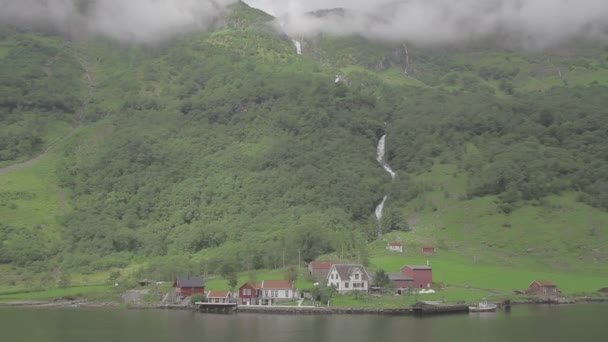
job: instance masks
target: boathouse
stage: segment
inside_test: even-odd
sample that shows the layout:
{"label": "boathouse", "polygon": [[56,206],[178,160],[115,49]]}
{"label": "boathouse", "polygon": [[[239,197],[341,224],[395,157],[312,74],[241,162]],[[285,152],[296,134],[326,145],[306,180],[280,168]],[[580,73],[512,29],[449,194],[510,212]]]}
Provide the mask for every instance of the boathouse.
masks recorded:
{"label": "boathouse", "polygon": [[232,302],[232,293],[229,291],[208,291],[207,294],[207,302],[210,303],[221,303],[223,304]]}

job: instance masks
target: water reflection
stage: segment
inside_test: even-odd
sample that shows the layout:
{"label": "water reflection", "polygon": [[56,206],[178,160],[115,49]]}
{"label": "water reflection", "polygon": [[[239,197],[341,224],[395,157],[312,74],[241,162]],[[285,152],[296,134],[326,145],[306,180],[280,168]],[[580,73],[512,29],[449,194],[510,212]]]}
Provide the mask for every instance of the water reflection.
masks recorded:
{"label": "water reflection", "polygon": [[541,342],[570,341],[574,335],[581,341],[599,341],[605,332],[605,318],[608,313],[608,304],[583,304],[564,306],[513,306],[511,314],[504,312],[464,314],[419,318],[408,316],[368,316],[346,315],[324,316],[298,316],[247,314],[224,315],[204,314],[192,311],[53,309],[0,308],[0,328],[2,341],[37,342],[41,341],[58,342],[160,341],[277,342],[281,341],[298,342],[323,341],[375,342],[390,341],[494,341]]}

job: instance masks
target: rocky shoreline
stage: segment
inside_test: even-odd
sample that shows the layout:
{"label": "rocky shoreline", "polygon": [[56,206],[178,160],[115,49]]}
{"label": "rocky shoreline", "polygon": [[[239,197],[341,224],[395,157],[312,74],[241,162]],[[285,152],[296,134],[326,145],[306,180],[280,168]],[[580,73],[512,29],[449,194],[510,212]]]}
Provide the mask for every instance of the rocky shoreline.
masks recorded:
{"label": "rocky shoreline", "polygon": [[[150,309],[173,310],[197,310],[197,306],[191,305],[149,304],[142,303],[138,304],[130,304],[115,302],[104,302],[74,299],[59,299],[55,300],[20,300],[0,302],[0,307],[57,308],[115,308],[138,309],[146,310]],[[400,308],[356,307],[308,307],[286,306],[238,306],[236,312],[245,313],[286,314],[367,314],[390,315],[407,315],[415,313],[411,306]],[[511,300],[498,303],[500,307],[512,305],[536,304],[547,305],[563,305],[588,302],[608,302],[608,297],[596,297],[587,296],[581,297],[540,298],[521,300]]]}

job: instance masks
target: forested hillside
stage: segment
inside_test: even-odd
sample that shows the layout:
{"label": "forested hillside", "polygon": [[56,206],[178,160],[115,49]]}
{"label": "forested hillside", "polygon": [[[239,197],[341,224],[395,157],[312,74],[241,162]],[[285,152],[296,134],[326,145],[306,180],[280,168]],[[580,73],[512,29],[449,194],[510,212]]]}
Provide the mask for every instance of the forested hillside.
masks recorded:
{"label": "forested hillside", "polygon": [[[596,263],[606,259],[605,245],[608,202],[608,51],[597,49],[569,50],[569,54],[547,52],[533,54],[482,50],[432,51],[373,43],[357,38],[320,37],[304,42],[304,55],[297,55],[290,38],[270,28],[271,17],[239,3],[225,19],[219,31],[189,35],[155,46],[131,46],[103,40],[70,41],[54,36],[3,28],[0,35],[0,166],[18,163],[50,150],[42,163],[46,177],[28,175],[28,169],[0,173],[0,262],[40,270],[50,264],[82,272],[119,267],[167,256],[187,256],[214,272],[230,266],[240,270],[274,268],[338,251],[344,257],[366,261],[368,244],[378,236],[374,208],[389,194],[383,230],[406,230],[415,241],[421,217],[432,217],[443,209],[430,194],[441,193],[454,205],[468,205],[484,199],[492,203],[489,213],[515,223],[529,206],[547,206],[564,198],[591,213],[590,225],[558,228],[585,239],[584,259],[593,253]],[[393,181],[376,161],[376,144],[387,133],[387,160],[399,175]],[[447,248],[453,236],[439,228],[424,236]],[[436,177],[436,167],[450,169],[452,180]],[[455,228],[463,223],[446,220],[437,226]],[[502,231],[506,227],[487,224],[485,231]],[[535,234],[531,225],[514,238]],[[551,255],[572,252],[559,246]],[[44,179],[41,185],[27,180]]]}

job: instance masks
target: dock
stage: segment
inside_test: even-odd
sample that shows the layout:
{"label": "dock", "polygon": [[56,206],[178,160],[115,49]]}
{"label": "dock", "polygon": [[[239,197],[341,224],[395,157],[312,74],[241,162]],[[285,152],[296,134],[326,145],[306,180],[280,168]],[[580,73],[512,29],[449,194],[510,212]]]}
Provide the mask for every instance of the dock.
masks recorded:
{"label": "dock", "polygon": [[217,313],[228,314],[236,312],[239,306],[235,303],[216,303],[200,302],[196,302],[195,305],[198,306],[200,312],[209,313]]}
{"label": "dock", "polygon": [[469,309],[468,305],[464,304],[446,304],[441,302],[431,301],[422,301],[417,303],[411,307],[414,314],[419,316],[430,315],[444,314],[459,313],[468,313]]}

